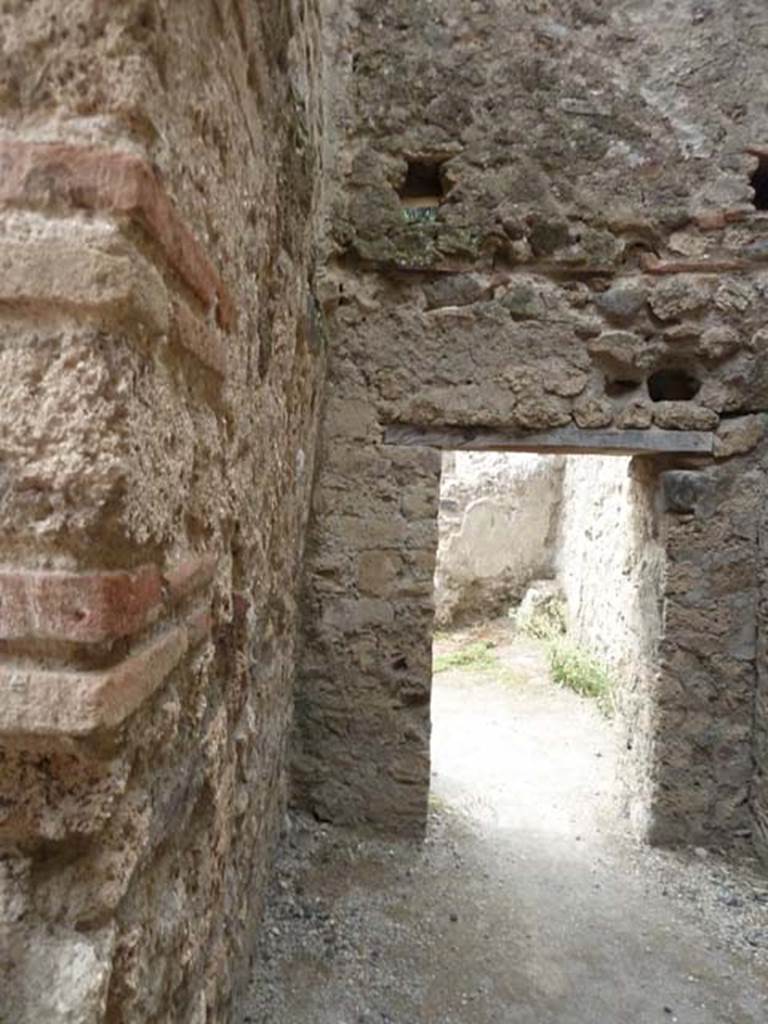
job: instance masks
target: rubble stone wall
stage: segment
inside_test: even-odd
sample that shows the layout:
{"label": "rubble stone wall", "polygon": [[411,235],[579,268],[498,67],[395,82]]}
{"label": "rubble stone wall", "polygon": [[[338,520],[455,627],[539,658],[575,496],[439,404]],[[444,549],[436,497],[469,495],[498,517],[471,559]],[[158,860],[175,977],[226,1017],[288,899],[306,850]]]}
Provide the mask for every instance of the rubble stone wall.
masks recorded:
{"label": "rubble stone wall", "polygon": [[3,4],[0,20],[0,652],[0,1018],[16,1024],[175,1021],[191,1024],[227,1020],[285,805],[287,736],[291,717],[297,587],[324,352],[310,297],[320,145],[318,12],[313,2],[26,1]]}
{"label": "rubble stone wall", "polygon": [[[760,82],[766,26],[758,1],[736,5],[581,2],[575,5],[403,0],[387,5],[359,0],[336,63],[350,85],[338,117],[340,180],[331,208],[333,242],[321,291],[330,331],[329,384],[306,567],[295,781],[297,798],[321,817],[419,832],[424,824],[428,783],[430,654],[439,462],[435,451],[383,444],[387,423],[463,428],[504,427],[531,434],[557,429],[713,431],[715,463],[706,468],[730,513],[728,489],[744,470],[740,457],[760,444],[768,398],[765,322],[765,214],[749,180],[768,154],[768,118],[749,82]],[[742,742],[731,780],[721,779],[698,803],[687,796],[697,772],[714,780],[713,744],[727,700],[736,700],[729,722],[751,714],[756,666],[749,656],[712,665],[721,690],[730,672],[739,678],[738,698],[721,696],[685,712],[685,727],[675,742],[678,672],[689,622],[723,624],[718,643],[735,644],[735,606],[755,592],[749,579],[740,597],[722,594],[708,577],[690,597],[669,590],[689,560],[674,561],[680,531],[696,541],[727,530],[723,514],[706,518],[665,508],[661,474],[695,467],[659,457],[647,467],[643,503],[649,529],[670,563],[658,601],[661,630],[635,746],[647,834],[713,838],[744,826]],[[723,555],[701,543],[699,572]],[[754,530],[739,540],[738,549],[757,543]]]}
{"label": "rubble stone wall", "polygon": [[659,500],[666,512],[661,522],[660,539],[666,553],[659,652],[659,678],[654,702],[646,709],[652,726],[645,734],[651,738],[648,782],[658,790],[650,832],[663,840],[686,838],[686,822],[695,839],[722,841],[752,835],[759,853],[766,855],[765,834],[760,828],[760,808],[765,814],[765,793],[759,782],[767,766],[759,743],[766,726],[755,713],[756,682],[764,670],[757,643],[759,625],[761,517],[766,498],[763,456],[758,453],[733,458],[720,465],[695,472],[668,470],[661,475]]}

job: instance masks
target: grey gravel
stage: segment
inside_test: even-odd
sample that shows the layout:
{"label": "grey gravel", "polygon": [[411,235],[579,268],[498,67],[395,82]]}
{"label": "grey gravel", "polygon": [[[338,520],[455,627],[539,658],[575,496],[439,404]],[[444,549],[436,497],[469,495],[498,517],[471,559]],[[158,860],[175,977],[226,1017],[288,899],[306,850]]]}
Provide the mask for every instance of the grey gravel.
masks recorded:
{"label": "grey gravel", "polygon": [[432,810],[425,844],[385,841],[326,826],[300,814],[288,820],[254,963],[252,981],[238,1020],[244,1024],[643,1024],[667,1020],[681,1024],[764,1024],[768,1019],[768,880],[744,848],[735,864],[733,851],[670,852],[645,848],[633,840],[622,814],[616,780],[616,749],[611,727],[592,704],[549,684],[539,646],[498,636],[500,672],[450,671],[436,676]]}

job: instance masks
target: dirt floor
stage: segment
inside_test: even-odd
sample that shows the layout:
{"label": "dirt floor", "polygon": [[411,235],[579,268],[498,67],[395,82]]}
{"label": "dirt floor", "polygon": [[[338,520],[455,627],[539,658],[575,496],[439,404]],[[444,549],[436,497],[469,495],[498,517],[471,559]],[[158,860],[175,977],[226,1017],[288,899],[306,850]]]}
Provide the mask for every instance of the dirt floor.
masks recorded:
{"label": "dirt floor", "polygon": [[470,642],[490,638],[495,644],[491,657],[435,673],[432,806],[428,838],[423,846],[364,839],[298,816],[289,821],[240,1024],[766,1024],[768,1020],[768,880],[750,860],[731,868],[718,855],[699,850],[684,855],[646,849],[632,841],[618,804],[613,729],[592,703],[550,683],[542,645],[515,638],[502,623],[454,635],[437,644],[438,665]]}

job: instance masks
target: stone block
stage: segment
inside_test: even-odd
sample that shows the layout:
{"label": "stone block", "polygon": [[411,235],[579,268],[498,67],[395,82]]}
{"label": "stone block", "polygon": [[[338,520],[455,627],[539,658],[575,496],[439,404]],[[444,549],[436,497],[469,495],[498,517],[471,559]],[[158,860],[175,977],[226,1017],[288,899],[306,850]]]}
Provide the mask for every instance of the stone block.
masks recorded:
{"label": "stone block", "polygon": [[584,429],[605,427],[610,425],[613,420],[613,408],[610,402],[604,399],[588,397],[575,402],[573,413],[577,426]]}
{"label": "stone block", "polygon": [[325,601],[322,613],[324,623],[327,627],[343,632],[353,632],[367,628],[390,624],[394,621],[394,610],[392,604],[379,598],[366,597],[357,599],[351,598],[330,598]]}
{"label": "stone block", "polygon": [[747,453],[757,447],[765,436],[766,424],[765,415],[751,415],[723,421],[718,428],[714,441],[714,454],[716,458],[723,459]]}
{"label": "stone block", "polygon": [[724,360],[735,353],[742,344],[738,331],[728,325],[715,325],[704,330],[698,343],[698,350],[705,359],[716,361]]}
{"label": "stone block", "polygon": [[653,413],[654,423],[663,429],[678,430],[697,430],[708,431],[715,430],[720,422],[718,414],[713,410],[692,402],[684,401],[660,401],[653,404]]}
{"label": "stone block", "polygon": [[715,481],[703,472],[684,470],[671,470],[662,473],[660,477],[665,511],[677,513],[709,515],[712,510],[715,491]]}
{"label": "stone block", "polygon": [[639,400],[630,403],[619,411],[616,415],[616,425],[622,429],[646,429],[650,428],[653,420],[653,409],[651,403]]}
{"label": "stone block", "polygon": [[638,334],[625,330],[612,330],[603,332],[588,342],[588,351],[601,362],[630,373],[639,369],[647,370],[653,365],[657,352],[657,347]]}
{"label": "stone block", "polygon": [[47,307],[56,307],[62,314],[78,313],[97,318],[106,325],[140,325],[151,334],[166,334],[169,328],[169,306],[167,292],[160,273],[136,252],[122,245],[115,254],[81,244],[69,244],[56,239],[37,241],[12,241],[6,239],[0,249],[0,306],[10,307],[26,313],[39,313]]}
{"label": "stone block", "polygon": [[600,312],[607,317],[619,321],[630,321],[642,310],[647,299],[647,289],[641,284],[619,284],[596,296],[595,305]]}
{"label": "stone block", "polygon": [[14,1020],[24,1024],[34,1019],[49,1024],[95,1024],[103,1019],[106,1007],[116,932],[114,924],[85,934],[76,931],[55,933],[44,936],[30,934],[24,954],[24,985],[16,992],[4,990],[4,1005],[15,1013]]}
{"label": "stone block", "polygon": [[656,316],[664,322],[680,318],[700,310],[710,301],[711,293],[709,285],[697,277],[684,275],[661,281],[652,291],[649,297],[650,306]]}
{"label": "stone block", "polygon": [[361,592],[370,595],[380,596],[390,594],[402,565],[402,559],[395,553],[384,551],[370,551],[362,553],[359,559],[358,582]]}

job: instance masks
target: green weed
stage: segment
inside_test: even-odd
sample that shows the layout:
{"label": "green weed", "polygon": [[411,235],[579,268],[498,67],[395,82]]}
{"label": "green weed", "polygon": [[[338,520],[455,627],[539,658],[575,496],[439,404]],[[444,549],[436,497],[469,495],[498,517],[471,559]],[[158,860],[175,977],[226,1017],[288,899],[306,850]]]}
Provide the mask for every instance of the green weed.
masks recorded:
{"label": "green weed", "polygon": [[599,706],[603,712],[609,715],[613,712],[613,697],[614,681],[609,669],[595,656],[562,636],[549,638],[547,655],[553,679],[557,684],[571,689],[579,695],[596,699]]}
{"label": "green weed", "polygon": [[458,650],[435,656],[433,663],[433,670],[435,674],[446,670],[462,668],[478,670],[489,670],[496,667],[498,660],[493,650],[493,644],[487,640],[466,644]]}

